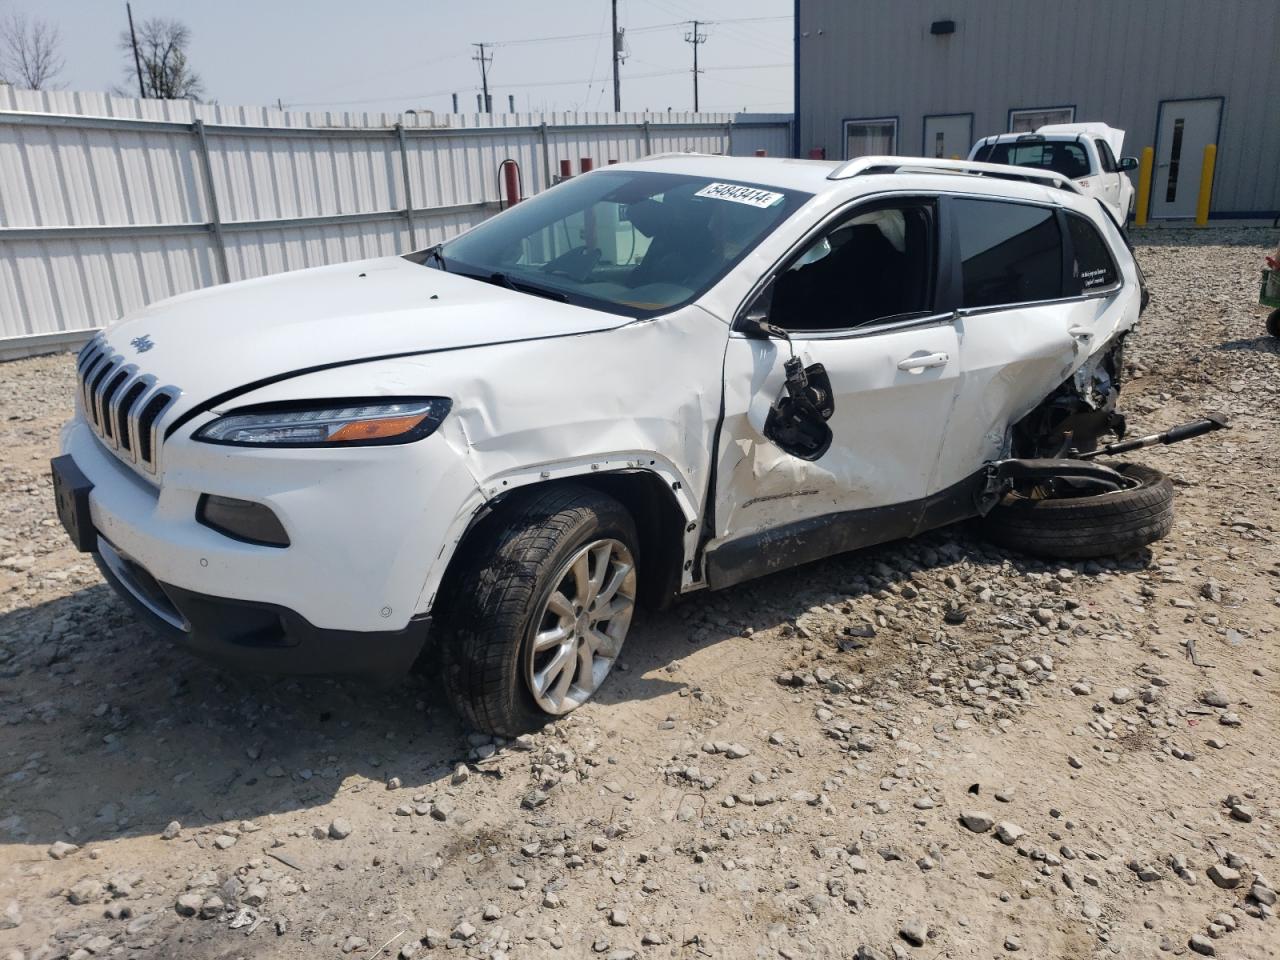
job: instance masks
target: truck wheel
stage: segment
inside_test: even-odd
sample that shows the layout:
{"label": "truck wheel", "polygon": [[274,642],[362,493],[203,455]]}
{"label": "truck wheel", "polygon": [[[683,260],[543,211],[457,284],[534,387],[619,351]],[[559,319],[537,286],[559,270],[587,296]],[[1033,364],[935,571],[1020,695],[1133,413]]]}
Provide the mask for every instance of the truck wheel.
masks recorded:
{"label": "truck wheel", "polygon": [[1168,535],[1173,525],[1173,486],[1169,478],[1157,470],[1137,464],[1117,464],[1113,467],[1132,484],[1124,489],[1100,493],[1083,492],[1078,496],[1058,496],[1040,499],[1011,493],[983,520],[985,536],[1003,546],[1039,557],[1078,559],[1118,555],[1132,552]]}
{"label": "truck wheel", "polygon": [[1273,337],[1280,338],[1280,309],[1275,309],[1269,316],[1267,320],[1267,331]]}
{"label": "truck wheel", "polygon": [[440,652],[447,692],[463,720],[473,727],[496,735],[515,736],[544,725],[551,718],[569,713],[594,695],[613,668],[631,624],[637,597],[636,531],[630,514],[617,500],[585,487],[565,484],[549,487],[486,519],[467,540],[456,576],[442,589]]}

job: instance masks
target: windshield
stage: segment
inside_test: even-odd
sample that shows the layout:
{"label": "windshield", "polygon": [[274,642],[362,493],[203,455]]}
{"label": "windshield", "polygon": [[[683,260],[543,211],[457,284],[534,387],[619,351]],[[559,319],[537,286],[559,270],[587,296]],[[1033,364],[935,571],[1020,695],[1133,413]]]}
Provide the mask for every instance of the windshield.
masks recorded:
{"label": "windshield", "polygon": [[1072,179],[1088,176],[1090,172],[1090,164],[1086,151],[1080,143],[1072,141],[1036,141],[1032,142],[1011,142],[991,144],[981,149],[977,159],[983,162],[1024,166],[1051,170]]}
{"label": "windshield", "polygon": [[652,316],[688,302],[709,288],[811,195],[741,182],[719,182],[711,178],[641,171],[599,171],[558,185],[485,222],[460,237],[413,259],[429,266],[527,292],[635,317]]}

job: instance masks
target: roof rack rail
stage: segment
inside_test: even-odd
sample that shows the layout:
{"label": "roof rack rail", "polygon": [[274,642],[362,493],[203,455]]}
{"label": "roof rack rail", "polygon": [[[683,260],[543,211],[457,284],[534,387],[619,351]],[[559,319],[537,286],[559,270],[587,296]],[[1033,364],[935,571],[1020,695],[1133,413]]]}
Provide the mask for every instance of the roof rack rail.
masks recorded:
{"label": "roof rack rail", "polygon": [[865,175],[907,173],[939,173],[956,175],[979,176],[1036,183],[1079,194],[1081,189],[1068,178],[1058,172],[1036,168],[962,160],[879,156],[864,156],[844,163],[827,176],[831,180],[842,180]]}

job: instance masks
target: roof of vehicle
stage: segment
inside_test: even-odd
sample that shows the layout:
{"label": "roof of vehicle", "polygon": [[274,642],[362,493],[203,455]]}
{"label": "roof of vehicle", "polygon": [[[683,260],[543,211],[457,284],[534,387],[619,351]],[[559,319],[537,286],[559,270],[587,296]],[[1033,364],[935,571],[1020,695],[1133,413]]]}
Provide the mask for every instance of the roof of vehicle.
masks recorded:
{"label": "roof of vehicle", "polygon": [[831,192],[852,193],[860,185],[868,193],[906,185],[913,189],[972,192],[1041,201],[1054,194],[1080,199],[1078,190],[1068,179],[1050,171],[1039,171],[1025,167],[912,157],[863,157],[853,161],[821,161],[780,158],[736,157],[688,153],[666,153],[624,163],[620,167],[641,167],[659,172],[715,178],[782,189],[800,190],[817,195]]}

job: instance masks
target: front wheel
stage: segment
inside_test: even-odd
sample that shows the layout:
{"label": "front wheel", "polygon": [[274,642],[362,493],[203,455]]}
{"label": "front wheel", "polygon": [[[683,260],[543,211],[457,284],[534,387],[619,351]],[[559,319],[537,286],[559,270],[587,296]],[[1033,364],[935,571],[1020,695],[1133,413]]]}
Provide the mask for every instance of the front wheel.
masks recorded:
{"label": "front wheel", "polygon": [[588,488],[568,484],[550,487],[487,519],[467,542],[456,573],[441,601],[441,655],[447,692],[462,718],[474,728],[504,736],[517,736],[579,707],[596,693],[616,663],[634,615],[637,585],[636,535],[633,520],[620,502]]}

